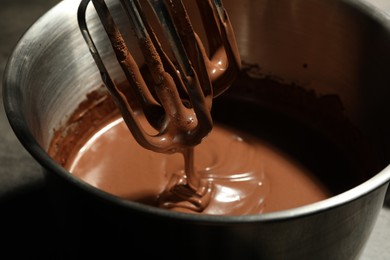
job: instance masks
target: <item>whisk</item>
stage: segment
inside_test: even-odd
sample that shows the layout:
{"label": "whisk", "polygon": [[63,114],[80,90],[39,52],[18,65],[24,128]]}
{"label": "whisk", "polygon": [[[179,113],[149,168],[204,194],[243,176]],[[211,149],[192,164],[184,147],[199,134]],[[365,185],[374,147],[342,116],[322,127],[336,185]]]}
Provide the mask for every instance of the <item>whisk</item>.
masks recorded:
{"label": "whisk", "polygon": [[[226,90],[235,79],[240,69],[240,59],[230,21],[221,0],[195,0],[206,32],[208,44],[208,52],[194,29],[189,15],[184,4],[181,0],[151,0],[147,1],[161,27],[152,27],[147,16],[144,8],[138,0],[118,0],[136,37],[139,46],[152,79],[148,82],[144,77],[139,66],[134,59],[114,18],[105,0],[82,0],[79,6],[78,19],[80,29],[101,75],[103,81],[112,96],[120,111],[124,120],[137,142],[145,148],[158,152],[169,153],[175,152],[187,147],[192,147],[200,143],[203,138],[211,131],[213,122],[211,115],[212,99]],[[102,59],[87,26],[86,11],[90,2],[92,2],[111,44],[117,60],[126,77],[132,93],[130,98],[114,81]],[[169,56],[156,35],[156,29],[161,29],[169,44],[173,58]],[[140,113],[157,132],[153,133],[147,132],[140,122]],[[137,109],[134,105],[134,98],[142,109]]]}

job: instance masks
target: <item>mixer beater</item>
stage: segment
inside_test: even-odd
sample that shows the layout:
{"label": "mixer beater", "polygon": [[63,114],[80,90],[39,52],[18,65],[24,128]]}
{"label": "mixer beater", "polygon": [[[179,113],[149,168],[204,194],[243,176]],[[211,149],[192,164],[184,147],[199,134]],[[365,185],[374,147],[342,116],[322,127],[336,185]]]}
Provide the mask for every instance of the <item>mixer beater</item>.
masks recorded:
{"label": "mixer beater", "polygon": [[[130,26],[135,36],[152,80],[145,80],[145,74],[135,60],[105,0],[81,0],[78,12],[79,27],[100,72],[103,81],[113,98],[135,140],[143,147],[156,152],[167,153],[182,152],[185,158],[185,179],[172,181],[177,185],[171,185],[178,195],[190,201],[190,207],[200,207],[197,197],[202,196],[209,191],[210,184],[202,185],[194,170],[193,161],[194,148],[211,131],[213,123],[211,115],[212,99],[226,90],[235,79],[239,72],[241,63],[232,27],[221,0],[195,0],[206,34],[208,47],[208,51],[193,27],[190,17],[182,0],[150,0],[143,2],[136,0],[119,0]],[[86,12],[91,1],[107,35],[118,62],[127,80],[130,91],[126,92],[116,84],[98,51],[87,25]],[[147,2],[153,11],[154,17],[158,22],[159,26],[152,27],[150,20],[142,5]],[[156,34],[157,29],[162,31],[170,50],[164,49]],[[144,117],[156,133],[150,134],[139,122]]]}

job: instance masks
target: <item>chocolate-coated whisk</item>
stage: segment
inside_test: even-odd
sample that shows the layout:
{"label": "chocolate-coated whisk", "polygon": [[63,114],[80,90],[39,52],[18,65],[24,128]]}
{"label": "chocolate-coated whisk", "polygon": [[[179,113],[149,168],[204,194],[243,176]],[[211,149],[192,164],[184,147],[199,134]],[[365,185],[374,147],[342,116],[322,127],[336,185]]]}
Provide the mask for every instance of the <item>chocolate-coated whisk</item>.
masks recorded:
{"label": "chocolate-coated whisk", "polygon": [[[119,28],[115,22],[109,8],[104,0],[82,0],[79,7],[78,16],[79,26],[102,77],[104,83],[117,105],[128,127],[139,144],[148,149],[158,152],[173,152],[197,145],[208,134],[212,127],[212,120],[210,112],[213,97],[223,92],[232,82],[236,77],[240,68],[240,60],[231,25],[225,10],[220,0],[196,0],[207,35],[209,54],[194,30],[184,4],[181,0],[149,0],[148,2],[161,26],[174,58],[169,58],[159,41],[155,33],[156,28],[152,28],[139,0],[118,0],[136,37],[153,82],[146,81],[123,38]],[[86,17],[86,11],[90,2],[92,2],[110,41],[118,62],[124,73],[131,89],[132,96],[129,98],[116,84],[108,71],[88,29]],[[144,129],[139,121],[139,111],[145,117],[151,126],[156,130],[156,134],[150,134]],[[134,107],[130,99],[136,99],[141,109]]]}

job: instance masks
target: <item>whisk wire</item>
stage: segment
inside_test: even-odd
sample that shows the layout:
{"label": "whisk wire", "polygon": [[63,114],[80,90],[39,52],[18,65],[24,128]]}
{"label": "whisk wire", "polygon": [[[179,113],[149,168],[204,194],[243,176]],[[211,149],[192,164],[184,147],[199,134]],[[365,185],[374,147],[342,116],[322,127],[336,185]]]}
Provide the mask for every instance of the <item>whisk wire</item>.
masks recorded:
{"label": "whisk wire", "polygon": [[[213,86],[208,70],[210,61],[203,45],[193,28],[185,8],[181,0],[148,0],[168,42],[175,60],[171,60],[163,49],[148,21],[148,19],[142,9],[139,0],[119,0],[137,40],[153,82],[147,84],[141,71],[130,52],[125,41],[104,0],[82,0],[79,7],[78,15],[79,27],[95,62],[99,70],[103,81],[116,102],[125,121],[138,143],[148,149],[158,152],[173,152],[184,147],[191,147],[199,143],[208,134],[212,127],[211,108],[211,101],[213,97]],[[88,29],[86,18],[86,10],[91,1],[113,47],[114,52],[130,86],[132,97],[127,96],[115,83],[109,73]],[[207,8],[208,15],[202,18],[211,21],[214,35],[217,39],[212,44],[213,49],[236,47],[230,44],[231,38],[225,38],[228,33],[222,24],[229,22],[220,0],[197,0],[198,6]],[[225,77],[232,79],[237,73],[237,67],[238,59],[232,54],[231,50],[225,50],[228,63],[226,71],[233,74]],[[148,134],[140,124],[138,114],[143,114],[153,128],[157,129],[157,134]],[[130,107],[134,98],[141,107],[141,110]],[[227,81],[224,87],[228,87],[231,82]],[[215,12],[218,13],[219,18],[216,17]]]}

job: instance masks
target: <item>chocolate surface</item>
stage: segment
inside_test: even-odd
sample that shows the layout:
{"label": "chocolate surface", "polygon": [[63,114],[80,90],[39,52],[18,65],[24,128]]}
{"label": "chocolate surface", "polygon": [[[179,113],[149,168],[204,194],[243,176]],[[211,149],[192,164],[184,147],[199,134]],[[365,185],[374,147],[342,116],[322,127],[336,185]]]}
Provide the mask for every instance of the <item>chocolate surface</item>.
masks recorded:
{"label": "chocolate surface", "polygon": [[[195,148],[195,161],[196,171],[202,181],[212,183],[210,198],[201,212],[205,214],[228,215],[254,214],[296,207],[318,201],[326,198],[330,195],[329,191],[318,182],[308,170],[268,144],[254,138],[215,124],[211,133],[200,145]],[[162,196],[170,196],[165,191],[174,177],[183,178],[184,174],[184,162],[180,153],[171,155],[152,152],[139,146],[129,132],[120,116],[105,124],[88,139],[80,149],[75,151],[66,167],[74,174],[89,183],[98,188],[123,198],[157,206]],[[186,210],[187,206],[178,207],[174,204],[161,206],[181,211],[196,212],[201,210]],[[184,198],[180,203],[187,203]]]}

